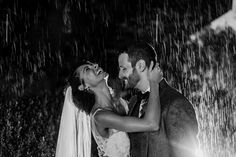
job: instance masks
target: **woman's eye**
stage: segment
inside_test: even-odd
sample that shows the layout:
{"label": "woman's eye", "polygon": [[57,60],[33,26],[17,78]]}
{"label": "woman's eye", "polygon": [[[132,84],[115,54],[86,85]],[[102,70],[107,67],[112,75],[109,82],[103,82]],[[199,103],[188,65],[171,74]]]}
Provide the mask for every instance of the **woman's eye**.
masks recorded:
{"label": "woman's eye", "polygon": [[87,66],[85,69],[85,71],[86,73],[89,69]]}

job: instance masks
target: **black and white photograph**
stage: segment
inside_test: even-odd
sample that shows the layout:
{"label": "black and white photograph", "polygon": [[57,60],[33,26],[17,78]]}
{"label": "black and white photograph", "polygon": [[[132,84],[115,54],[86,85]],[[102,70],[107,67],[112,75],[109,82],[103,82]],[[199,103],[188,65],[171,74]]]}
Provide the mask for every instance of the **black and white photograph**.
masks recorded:
{"label": "black and white photograph", "polygon": [[236,157],[236,0],[0,0],[0,157]]}

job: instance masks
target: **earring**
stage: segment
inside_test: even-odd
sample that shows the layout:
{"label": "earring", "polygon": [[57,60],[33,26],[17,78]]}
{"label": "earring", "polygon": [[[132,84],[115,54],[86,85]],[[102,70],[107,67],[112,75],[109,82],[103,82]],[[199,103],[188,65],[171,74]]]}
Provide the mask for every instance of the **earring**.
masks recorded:
{"label": "earring", "polygon": [[86,87],[85,89],[86,91],[90,91],[90,87]]}

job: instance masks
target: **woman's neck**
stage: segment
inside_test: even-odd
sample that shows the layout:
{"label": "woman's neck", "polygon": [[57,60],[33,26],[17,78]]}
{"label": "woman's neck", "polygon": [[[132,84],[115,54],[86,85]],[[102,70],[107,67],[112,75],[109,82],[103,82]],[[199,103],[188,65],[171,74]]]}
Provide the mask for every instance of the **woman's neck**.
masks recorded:
{"label": "woman's neck", "polygon": [[111,104],[112,98],[110,92],[106,84],[105,83],[101,85],[98,88],[94,89],[96,105],[99,105],[96,107],[107,108],[111,108],[112,106],[111,107],[112,102]]}

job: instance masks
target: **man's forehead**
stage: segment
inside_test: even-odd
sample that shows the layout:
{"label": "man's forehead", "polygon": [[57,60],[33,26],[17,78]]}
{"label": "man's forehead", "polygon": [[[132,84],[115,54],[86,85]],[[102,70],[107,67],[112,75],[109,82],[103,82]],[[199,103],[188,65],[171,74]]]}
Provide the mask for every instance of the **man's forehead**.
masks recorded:
{"label": "man's forehead", "polygon": [[127,53],[123,53],[121,54],[120,55],[118,59],[120,65],[125,65],[131,63],[128,61],[129,57]]}

